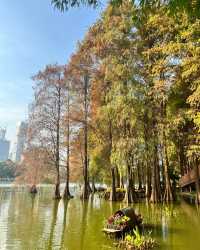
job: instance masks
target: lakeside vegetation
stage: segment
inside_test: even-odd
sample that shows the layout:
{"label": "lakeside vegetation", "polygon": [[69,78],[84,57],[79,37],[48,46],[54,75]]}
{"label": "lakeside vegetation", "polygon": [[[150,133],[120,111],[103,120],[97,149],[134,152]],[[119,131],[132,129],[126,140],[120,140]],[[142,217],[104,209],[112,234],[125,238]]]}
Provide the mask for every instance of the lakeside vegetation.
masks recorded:
{"label": "lakeside vegetation", "polygon": [[4,162],[0,162],[0,179],[14,179],[16,176],[16,164],[9,160],[8,160]]}
{"label": "lakeside vegetation", "polygon": [[[137,201],[135,189],[145,189],[146,198],[153,203],[164,201],[169,202],[176,200],[176,188],[180,177],[192,169],[198,169],[200,156],[199,145],[200,114],[199,109],[200,97],[199,70],[200,66],[199,39],[200,22],[198,17],[192,17],[184,12],[178,12],[175,17],[169,14],[168,4],[163,3],[147,6],[134,5],[128,1],[124,1],[119,5],[108,5],[101,17],[89,30],[84,39],[77,45],[77,50],[71,57],[67,65],[48,65],[33,78],[34,84],[35,97],[32,103],[29,116],[29,144],[22,163],[24,176],[31,175],[33,185],[37,184],[45,176],[55,177],[55,198],[61,198],[60,189],[60,179],[65,176],[66,187],[63,195],[66,199],[71,197],[69,190],[69,180],[81,181],[83,185],[83,198],[88,199],[90,191],[95,191],[95,181],[109,184],[112,188],[110,197],[111,201],[116,201],[116,188],[124,188],[126,182],[126,199],[128,203]],[[197,202],[200,202],[199,183],[196,180]],[[92,189],[89,184],[92,183]]]}

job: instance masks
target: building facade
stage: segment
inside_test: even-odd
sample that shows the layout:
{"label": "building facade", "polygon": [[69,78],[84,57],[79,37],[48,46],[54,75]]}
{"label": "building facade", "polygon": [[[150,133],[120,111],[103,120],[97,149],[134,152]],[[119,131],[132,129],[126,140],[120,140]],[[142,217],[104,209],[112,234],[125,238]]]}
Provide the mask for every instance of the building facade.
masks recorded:
{"label": "building facade", "polygon": [[9,155],[10,143],[7,139],[6,141],[6,129],[4,129],[0,128],[0,161],[4,161],[8,160]]}
{"label": "building facade", "polygon": [[21,160],[22,155],[24,151],[26,144],[27,134],[28,126],[27,122],[20,122],[17,124],[16,135],[16,136],[12,144],[11,152],[10,153],[10,159],[14,162],[20,162]]}

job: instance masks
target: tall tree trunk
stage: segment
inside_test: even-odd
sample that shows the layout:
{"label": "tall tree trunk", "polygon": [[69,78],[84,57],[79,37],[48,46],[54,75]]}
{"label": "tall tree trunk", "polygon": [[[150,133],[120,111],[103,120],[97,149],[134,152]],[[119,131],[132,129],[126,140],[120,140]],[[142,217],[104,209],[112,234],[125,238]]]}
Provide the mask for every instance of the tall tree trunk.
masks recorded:
{"label": "tall tree trunk", "polygon": [[137,167],[138,181],[138,189],[141,190],[142,188],[142,180],[141,171],[139,163],[138,163]]}
{"label": "tall tree trunk", "polygon": [[127,164],[127,186],[126,197],[127,203],[132,203],[136,201],[136,197],[134,188],[133,184],[132,173],[131,168],[129,164]]}
{"label": "tall tree trunk", "polygon": [[160,177],[160,171],[159,162],[158,151],[159,147],[158,140],[158,132],[156,116],[155,108],[153,108],[154,117],[152,121],[153,142],[153,157],[152,176],[152,189],[150,201],[154,203],[157,203],[161,201],[161,196]]}
{"label": "tall tree trunk", "polygon": [[159,163],[158,155],[156,155],[157,157],[157,161],[156,168],[157,166],[156,175],[156,183],[157,185],[158,199],[159,197],[158,201],[161,201],[161,195],[162,191],[161,193],[161,188],[160,173],[161,171]]}
{"label": "tall tree trunk", "polygon": [[195,171],[196,181],[195,179],[196,193],[196,203],[199,204],[200,204],[200,185],[199,180],[200,182],[199,177],[200,179],[199,172],[198,159],[196,159],[194,163]]}
{"label": "tall tree trunk", "polygon": [[70,124],[69,113],[70,109],[69,104],[70,106],[69,97],[69,87],[68,85],[67,94],[67,154],[66,171],[66,180],[64,192],[63,198],[66,199],[70,199],[72,197],[70,193],[69,186],[69,168],[70,170],[69,164],[71,163],[69,163],[70,147]]}
{"label": "tall tree trunk", "polygon": [[155,143],[154,148],[154,159],[152,171],[152,189],[150,201],[154,203],[157,203],[161,201],[160,183],[160,172],[158,158],[157,146]]}
{"label": "tall tree trunk", "polygon": [[[179,139],[178,140],[178,155],[180,170],[181,176],[182,176],[187,172],[186,167],[185,153],[184,150],[183,140]],[[180,137],[182,136],[180,135],[179,135]]]}
{"label": "tall tree trunk", "polygon": [[146,168],[146,188],[145,193],[147,200],[150,200],[151,194],[151,168],[149,163],[147,163]]}
{"label": "tall tree trunk", "polygon": [[[133,170],[132,168],[131,170],[131,176],[133,188],[133,189],[135,193],[135,184],[136,180],[134,171]],[[132,159],[133,159],[133,158],[132,157]]]}
{"label": "tall tree trunk", "polygon": [[117,199],[116,195],[116,191],[115,176],[115,167],[112,166],[111,169],[111,176],[112,184],[110,196],[110,200],[112,201],[116,201]]}
{"label": "tall tree trunk", "polygon": [[142,189],[144,189],[145,185],[145,165],[144,162],[141,166],[141,177]]}
{"label": "tall tree trunk", "polygon": [[92,180],[92,193],[95,193],[97,190],[95,186],[95,179],[93,175]]}
{"label": "tall tree trunk", "polygon": [[150,127],[148,115],[148,110],[146,110],[144,114],[144,130],[145,148],[145,156],[146,174],[146,188],[145,193],[147,200],[150,200],[151,194],[151,166],[150,162],[151,162],[149,155],[150,155],[149,149],[149,145],[148,142],[150,137],[149,134],[149,129],[153,129]]}
{"label": "tall tree trunk", "polygon": [[119,171],[117,166],[115,170],[117,171],[115,171],[116,173],[116,187],[119,188],[120,188],[120,176]]}
{"label": "tall tree trunk", "polygon": [[70,194],[69,185],[69,159],[67,159],[66,170],[66,179],[64,193],[63,197],[64,199],[68,199],[72,198],[72,195]]}
{"label": "tall tree trunk", "polygon": [[84,116],[85,114],[84,121],[84,180],[83,193],[82,197],[83,199],[87,199],[89,198],[88,185],[88,82],[89,80],[88,75],[85,75],[84,80]]}
{"label": "tall tree trunk", "polygon": [[172,186],[170,181],[169,172],[169,165],[167,149],[166,138],[165,130],[163,128],[163,145],[164,155],[163,153],[164,157],[164,167],[165,183],[165,189],[164,196],[163,200],[167,202],[171,202],[174,201],[174,196],[172,190]]}
{"label": "tall tree trunk", "polygon": [[53,198],[57,199],[60,199],[61,198],[60,191],[60,176],[59,165],[57,162],[56,170],[57,176],[56,177],[55,192],[55,197]]}
{"label": "tall tree trunk", "polygon": [[56,179],[55,192],[55,199],[59,199],[61,198],[60,191],[60,124],[61,106],[61,87],[60,84],[58,88],[58,92],[57,111],[57,116],[56,133],[56,169],[57,175]]}
{"label": "tall tree trunk", "polygon": [[[88,194],[89,196],[91,192],[92,194],[92,189],[90,185],[90,179],[88,175]],[[89,164],[88,163],[88,165],[89,165]]]}
{"label": "tall tree trunk", "polygon": [[165,179],[164,166],[164,162],[163,149],[162,145],[159,145],[161,149],[160,152],[160,158],[161,156],[160,162],[161,166],[160,169],[161,167],[160,171],[160,175],[161,189],[161,194],[165,193],[164,192],[165,184]]}
{"label": "tall tree trunk", "polygon": [[122,174],[120,174],[120,188],[122,188],[123,190],[124,186],[124,178]]}
{"label": "tall tree trunk", "polygon": [[115,167],[111,164],[111,160],[112,144],[112,139],[113,141],[112,134],[112,122],[110,118],[109,123],[109,158],[111,170],[111,178],[112,184],[110,198],[111,201],[115,201],[117,200],[116,193],[116,187],[115,172]]}

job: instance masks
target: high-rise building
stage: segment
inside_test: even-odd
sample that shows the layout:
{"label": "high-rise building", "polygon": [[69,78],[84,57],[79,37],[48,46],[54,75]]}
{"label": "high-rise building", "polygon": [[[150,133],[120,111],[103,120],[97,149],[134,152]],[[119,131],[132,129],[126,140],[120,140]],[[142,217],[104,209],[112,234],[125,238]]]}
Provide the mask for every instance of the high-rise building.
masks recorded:
{"label": "high-rise building", "polygon": [[16,135],[16,136],[13,142],[12,141],[12,146],[11,150],[10,155],[11,160],[15,162],[19,162],[20,161],[24,150],[26,145],[27,134],[28,124],[25,122],[20,122],[17,124]]}
{"label": "high-rise building", "polygon": [[10,143],[7,139],[6,141],[6,129],[4,129],[0,128],[0,161],[5,161],[8,159],[9,153]]}

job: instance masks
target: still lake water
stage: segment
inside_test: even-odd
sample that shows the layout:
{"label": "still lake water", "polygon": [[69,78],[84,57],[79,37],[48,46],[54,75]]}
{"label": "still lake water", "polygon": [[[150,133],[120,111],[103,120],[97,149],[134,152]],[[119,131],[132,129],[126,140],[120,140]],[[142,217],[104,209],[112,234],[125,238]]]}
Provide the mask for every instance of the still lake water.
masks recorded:
{"label": "still lake water", "polygon": [[[59,202],[52,200],[52,187],[45,187],[41,188],[39,194],[32,196],[28,193],[26,188],[16,188],[9,186],[0,186],[0,250],[96,250],[115,250],[112,240],[107,238],[101,231],[105,219],[115,211],[120,208],[124,207],[125,203],[113,203],[99,199],[98,196],[92,196],[88,202],[83,202],[77,197],[65,203],[62,200]],[[150,204],[137,204],[133,205],[136,211],[142,214],[144,218],[144,222],[153,225],[151,229],[152,235],[157,241],[159,246],[154,249],[169,250],[200,250],[200,211],[194,206],[182,202],[178,205],[168,206],[158,206]]]}

